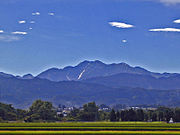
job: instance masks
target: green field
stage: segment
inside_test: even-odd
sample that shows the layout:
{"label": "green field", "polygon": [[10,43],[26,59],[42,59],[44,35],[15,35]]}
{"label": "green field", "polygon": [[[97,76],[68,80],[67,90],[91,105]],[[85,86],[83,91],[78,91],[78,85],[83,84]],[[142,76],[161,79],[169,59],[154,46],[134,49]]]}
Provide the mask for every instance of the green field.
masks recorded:
{"label": "green field", "polygon": [[20,135],[18,134],[31,135],[35,134],[44,135],[50,134],[63,135],[69,134],[76,135],[82,134],[85,135],[94,135],[98,134],[105,135],[118,135],[116,134],[123,135],[180,135],[180,125],[179,123],[175,124],[169,124],[161,122],[148,123],[142,122],[68,122],[64,123],[0,123],[0,134],[7,135],[13,134]]}

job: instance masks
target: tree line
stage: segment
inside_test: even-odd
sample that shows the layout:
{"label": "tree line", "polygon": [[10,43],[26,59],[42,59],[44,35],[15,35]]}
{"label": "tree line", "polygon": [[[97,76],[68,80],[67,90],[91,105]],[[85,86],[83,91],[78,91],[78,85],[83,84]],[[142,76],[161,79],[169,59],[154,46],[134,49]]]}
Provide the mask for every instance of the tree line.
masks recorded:
{"label": "tree line", "polygon": [[39,100],[37,100],[33,102],[33,103],[27,110],[17,109],[16,109],[9,104],[0,103],[0,122],[13,121],[37,122],[43,122],[64,121],[114,121],[112,122],[119,121],[149,121],[147,122],[156,121],[164,121],[169,122],[171,118],[175,122],[180,122],[180,108],[159,107],[155,110],[135,109],[129,108],[131,109],[117,110],[112,109],[109,111],[100,110],[98,104],[97,106],[95,102],[89,102],[91,103],[84,104],[82,108],[76,108],[69,112],[65,118],[62,114],[57,114],[57,109],[53,106],[51,102]]}
{"label": "tree line", "polygon": [[110,113],[110,121],[142,121],[149,122],[158,121],[162,121],[169,122],[172,118],[173,122],[180,122],[180,108],[170,108],[164,107],[160,107],[155,110],[147,110],[139,109],[135,110],[131,108],[132,109],[117,111],[116,113],[113,109]]}

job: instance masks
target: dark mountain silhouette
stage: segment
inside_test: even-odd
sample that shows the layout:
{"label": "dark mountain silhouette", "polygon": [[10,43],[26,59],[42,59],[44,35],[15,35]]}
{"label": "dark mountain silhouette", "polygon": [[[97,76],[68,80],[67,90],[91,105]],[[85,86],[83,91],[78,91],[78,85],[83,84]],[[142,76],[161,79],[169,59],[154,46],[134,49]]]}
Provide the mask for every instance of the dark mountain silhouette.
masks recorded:
{"label": "dark mountain silhouette", "polygon": [[1,72],[0,73],[0,102],[10,103],[19,108],[25,108],[29,106],[34,100],[38,99],[47,100],[53,102],[54,104],[79,105],[92,101],[96,101],[99,105],[101,103],[110,105],[113,104],[125,104],[129,105],[146,104],[150,104],[173,105],[180,106],[180,74],[176,74],[164,73],[163,74],[151,72],[147,70],[140,67],[132,67],[124,63],[116,64],[105,64],[100,61],[85,61],[74,67],[69,66],[62,69],[53,68],[45,71],[41,73],[36,77],[30,74],[22,76],[15,76]]}
{"label": "dark mountain silhouette", "polygon": [[27,74],[23,76],[22,79],[33,79],[35,77],[31,74]]}
{"label": "dark mountain silhouette", "polygon": [[7,78],[13,77],[13,75],[1,72],[0,71],[0,76]]}
{"label": "dark mountain silhouette", "polygon": [[163,73],[165,74],[155,73],[151,72],[143,68],[139,67],[132,67],[125,63],[113,64],[106,64],[100,61],[96,60],[97,61],[86,61],[82,62],[76,66],[74,67],[71,66],[63,68],[64,69],[52,68],[47,70],[41,73],[37,76],[38,78],[47,79],[53,81],[57,81],[78,80],[82,80],[96,77],[100,77],[109,76],[121,73],[135,74],[146,75],[150,75],[150,76],[159,78],[160,77],[168,77],[176,75],[177,74]]}
{"label": "dark mountain silhouette", "polygon": [[177,104],[177,101],[180,101],[180,90],[148,90],[140,88],[131,88],[125,87],[117,88],[113,88],[97,84],[80,82],[78,81],[70,81],[54,82],[44,79],[35,78],[33,79],[19,79],[15,77],[4,77],[0,76],[0,102],[9,103],[16,107],[21,108],[27,108],[33,101],[38,99],[47,100],[52,102],[57,105],[57,104],[76,105],[81,105],[91,101],[95,101],[99,104],[103,103],[108,105],[117,104],[137,105],[138,104],[151,104],[172,105]]}
{"label": "dark mountain silhouette", "polygon": [[71,81],[71,80],[87,82],[95,83],[117,88],[122,86],[133,87],[139,87],[149,89],[180,89],[180,74],[174,73],[162,73],[164,74],[151,72],[143,68],[139,67],[132,67],[125,63],[113,64],[105,64],[100,61],[85,61],[81,63],[74,67],[66,67],[62,69],[52,68],[41,73],[37,76],[38,78],[45,79],[58,82],[59,81]]}
{"label": "dark mountain silhouette", "polygon": [[133,88],[137,87],[149,89],[160,89],[164,90],[173,89],[180,89],[180,75],[176,75],[168,77],[159,77],[159,78],[151,76],[152,75],[135,74],[123,73],[119,73],[121,74],[111,75],[113,76],[100,77],[92,78],[85,80],[82,81],[85,82],[101,84],[107,86],[116,88],[124,86],[133,87]]}

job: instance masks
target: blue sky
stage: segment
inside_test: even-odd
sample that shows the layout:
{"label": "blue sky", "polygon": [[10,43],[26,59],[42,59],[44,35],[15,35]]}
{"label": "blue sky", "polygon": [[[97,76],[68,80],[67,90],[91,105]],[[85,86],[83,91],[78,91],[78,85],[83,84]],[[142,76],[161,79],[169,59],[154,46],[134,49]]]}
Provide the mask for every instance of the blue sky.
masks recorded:
{"label": "blue sky", "polygon": [[180,0],[0,0],[0,71],[17,75],[22,75],[27,73],[31,73],[35,75],[48,68],[53,67],[61,68],[68,65],[75,65],[84,60],[100,60],[106,63],[116,63],[125,62],[133,66],[140,66],[152,71],[159,72],[180,72],[180,16]]}

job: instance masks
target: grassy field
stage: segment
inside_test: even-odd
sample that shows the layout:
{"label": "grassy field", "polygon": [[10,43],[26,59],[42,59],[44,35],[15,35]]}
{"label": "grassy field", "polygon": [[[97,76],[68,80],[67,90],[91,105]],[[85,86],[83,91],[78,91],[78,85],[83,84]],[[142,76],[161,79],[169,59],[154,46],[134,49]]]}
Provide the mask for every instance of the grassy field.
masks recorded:
{"label": "grassy field", "polygon": [[161,122],[148,123],[142,122],[68,122],[64,123],[0,123],[0,134],[7,135],[13,134],[20,135],[18,134],[31,135],[35,134],[44,135],[51,135],[49,134],[64,135],[68,134],[71,135],[77,135],[81,134],[86,135],[100,135],[98,134],[105,135],[156,135],[180,135],[180,125],[179,123],[175,124],[169,124]]}

